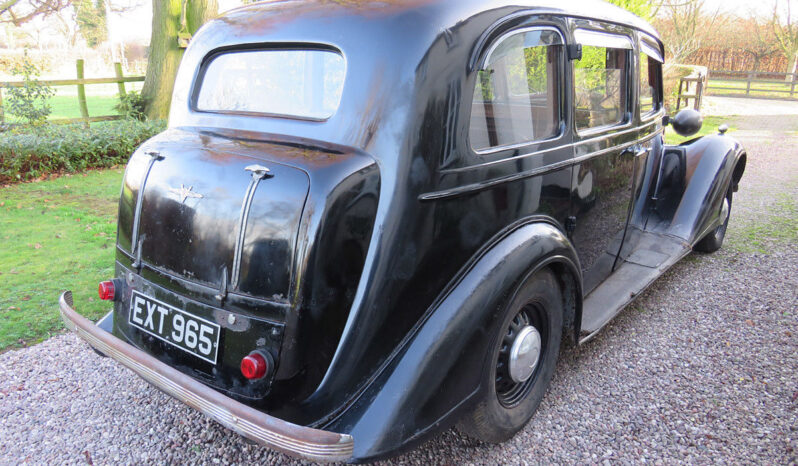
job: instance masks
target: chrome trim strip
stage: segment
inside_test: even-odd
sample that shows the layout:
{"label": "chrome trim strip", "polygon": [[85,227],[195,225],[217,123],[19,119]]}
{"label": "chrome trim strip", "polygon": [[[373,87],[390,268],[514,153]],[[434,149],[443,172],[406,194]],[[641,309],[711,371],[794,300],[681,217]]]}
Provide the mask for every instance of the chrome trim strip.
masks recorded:
{"label": "chrome trim strip", "polygon": [[577,28],[573,33],[574,41],[583,45],[607,48],[611,48],[633,50],[633,41],[631,37],[625,34],[608,32],[601,30],[585,28]]}
{"label": "chrome trim strip", "polygon": [[622,150],[637,144],[647,142],[663,132],[664,128],[660,128],[645,137],[607,148],[592,152],[587,154],[540,167],[534,169],[497,178],[489,181],[464,185],[449,189],[425,193],[418,196],[419,201],[429,201],[449,198],[483,190],[505,183],[544,174],[573,165],[578,164],[600,155],[617,150]]}
{"label": "chrome trim strip", "polygon": [[232,267],[232,275],[229,285],[231,289],[236,289],[239,281],[240,275],[241,257],[243,253],[244,242],[246,226],[248,221],[249,213],[252,201],[259,182],[268,175],[270,169],[257,165],[246,166],[245,170],[252,171],[252,177],[246,192],[239,219],[239,225]]}
{"label": "chrome trim strip", "polygon": [[263,445],[286,453],[316,461],[345,461],[350,459],[353,453],[354,441],[351,435],[331,432],[297,425],[266,414],[232,399],[171,367],[98,327],[73,309],[73,299],[71,291],[65,291],[59,299],[60,314],[67,328],[75,332],[98,351],[112,358],[167,394],[194,408],[228,428]]}
{"label": "chrome trim strip", "polygon": [[151,157],[144,175],[141,181],[137,197],[134,215],[133,229],[131,237],[131,254],[135,254],[140,247],[140,242],[138,241],[140,220],[145,186],[151,170],[155,162],[164,158],[158,151],[149,151],[145,154]]}
{"label": "chrome trim strip", "polygon": [[656,46],[651,44],[655,42],[644,33],[640,33],[639,37],[640,51],[645,54],[661,63],[664,63],[664,59],[660,51]]}
{"label": "chrome trim strip", "polygon": [[495,40],[493,44],[485,55],[485,58],[479,69],[484,69],[485,64],[489,63],[491,56],[502,42],[510,37],[528,32],[539,31],[552,31],[557,33],[561,42],[558,44],[542,44],[545,45],[565,45],[565,39],[563,33],[557,28],[553,26],[531,26],[511,30],[503,34]]}
{"label": "chrome trim strip", "polygon": [[[507,162],[551,152],[567,148],[574,148],[584,144],[599,142],[636,131],[641,131],[655,124],[656,119],[642,125],[621,130],[616,132],[610,133],[584,140],[561,145],[510,157],[499,159],[465,167],[460,167],[440,170],[440,174],[446,174],[463,172]],[[506,147],[503,149],[509,149],[513,147]]]}
{"label": "chrome trim strip", "polygon": [[665,113],[664,105],[660,102],[660,108],[655,111],[650,111],[644,114],[641,114],[640,118],[642,122],[646,122],[649,124],[654,120],[661,120]]}

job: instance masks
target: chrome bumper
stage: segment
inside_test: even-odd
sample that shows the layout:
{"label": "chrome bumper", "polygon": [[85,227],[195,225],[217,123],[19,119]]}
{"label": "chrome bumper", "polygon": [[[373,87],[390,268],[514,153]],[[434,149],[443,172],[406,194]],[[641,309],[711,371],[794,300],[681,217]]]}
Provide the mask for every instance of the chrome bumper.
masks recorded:
{"label": "chrome bumper", "polygon": [[275,418],[223,395],[103,330],[89,320],[74,311],[71,291],[65,291],[59,299],[60,312],[66,327],[75,332],[97,350],[114,359],[161,390],[247,438],[284,453],[316,461],[346,461],[352,456],[354,443],[351,436],[297,425]]}

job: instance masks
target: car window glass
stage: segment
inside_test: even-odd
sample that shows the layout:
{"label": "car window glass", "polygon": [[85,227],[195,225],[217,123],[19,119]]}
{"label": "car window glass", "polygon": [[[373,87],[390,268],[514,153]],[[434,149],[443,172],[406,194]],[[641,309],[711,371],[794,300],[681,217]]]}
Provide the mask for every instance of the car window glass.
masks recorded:
{"label": "car window glass", "polygon": [[473,150],[481,150],[550,138],[558,133],[559,125],[559,60],[563,42],[560,34],[556,30],[543,29],[518,32],[500,40],[488,53],[484,67],[478,74],[473,97],[469,136]]}
{"label": "car window glass", "polygon": [[577,41],[582,44],[582,58],[574,61],[575,109],[575,121],[577,130],[617,124],[624,120],[626,107],[628,58],[628,52],[631,47],[631,41],[624,36],[607,35],[590,31],[578,31],[575,35]]}
{"label": "car window glass", "polygon": [[345,74],[345,60],[339,53],[326,50],[258,50],[229,52],[218,55],[206,66],[195,104],[197,111],[255,113],[315,119],[327,119],[335,113],[341,99]]}
{"label": "car window glass", "polygon": [[643,115],[654,112],[660,109],[662,101],[658,91],[659,87],[659,80],[661,76],[661,63],[645,53],[640,53],[640,70],[639,91],[640,95],[639,100],[640,114]]}

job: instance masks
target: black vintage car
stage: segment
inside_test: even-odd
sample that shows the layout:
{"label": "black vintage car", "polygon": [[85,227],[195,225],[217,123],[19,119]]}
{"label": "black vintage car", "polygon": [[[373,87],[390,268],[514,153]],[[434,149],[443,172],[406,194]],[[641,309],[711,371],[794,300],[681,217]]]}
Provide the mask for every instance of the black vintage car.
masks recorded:
{"label": "black vintage car", "polygon": [[723,132],[674,146],[664,144],[663,129],[670,122],[679,133],[694,134],[701,125],[700,116],[689,109],[669,121],[663,106],[663,46],[655,31],[639,18],[602,2],[446,0],[360,1],[265,2],[234,10],[202,27],[186,52],[177,77],[168,129],[136,150],[127,166],[119,207],[115,278],[100,284],[100,296],[113,301],[113,311],[95,325],[76,313],[69,291],[60,298],[65,323],[101,353],[115,359],[157,387],[248,438],[278,450],[316,460],[365,461],[393,455],[454,424],[472,436],[494,443],[509,439],[527,423],[547,390],[562,343],[586,342],[654,280],[692,250],[711,252],[721,247],[733,197],[746,165],[744,149]]}

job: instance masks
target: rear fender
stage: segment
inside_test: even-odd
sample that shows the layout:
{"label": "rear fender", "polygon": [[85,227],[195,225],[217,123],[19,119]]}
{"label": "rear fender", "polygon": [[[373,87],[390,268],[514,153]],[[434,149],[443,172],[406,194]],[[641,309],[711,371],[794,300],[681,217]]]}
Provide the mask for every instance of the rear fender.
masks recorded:
{"label": "rear fender", "polygon": [[480,377],[488,350],[492,324],[500,315],[508,298],[529,274],[549,265],[560,279],[571,315],[563,320],[579,329],[581,317],[581,278],[576,253],[565,235],[551,223],[535,222],[516,225],[476,256],[410,334],[373,382],[348,409],[326,428],[339,428],[351,434],[355,440],[354,460],[359,461],[375,459],[398,449],[406,449],[422,440],[431,429],[451,425],[481,390]]}
{"label": "rear fender", "polygon": [[[716,227],[720,221],[721,204],[730,186],[735,191],[745,169],[746,155],[740,143],[727,135],[712,135],[703,137],[679,146],[665,146],[663,160],[668,161],[667,153],[676,154],[684,165],[682,189],[669,190],[661,187],[659,193],[671,197],[657,199],[657,205],[672,205],[674,209],[667,213],[670,221],[665,232],[683,239],[692,245],[699,241],[706,233]],[[658,209],[660,215],[665,213]]]}

